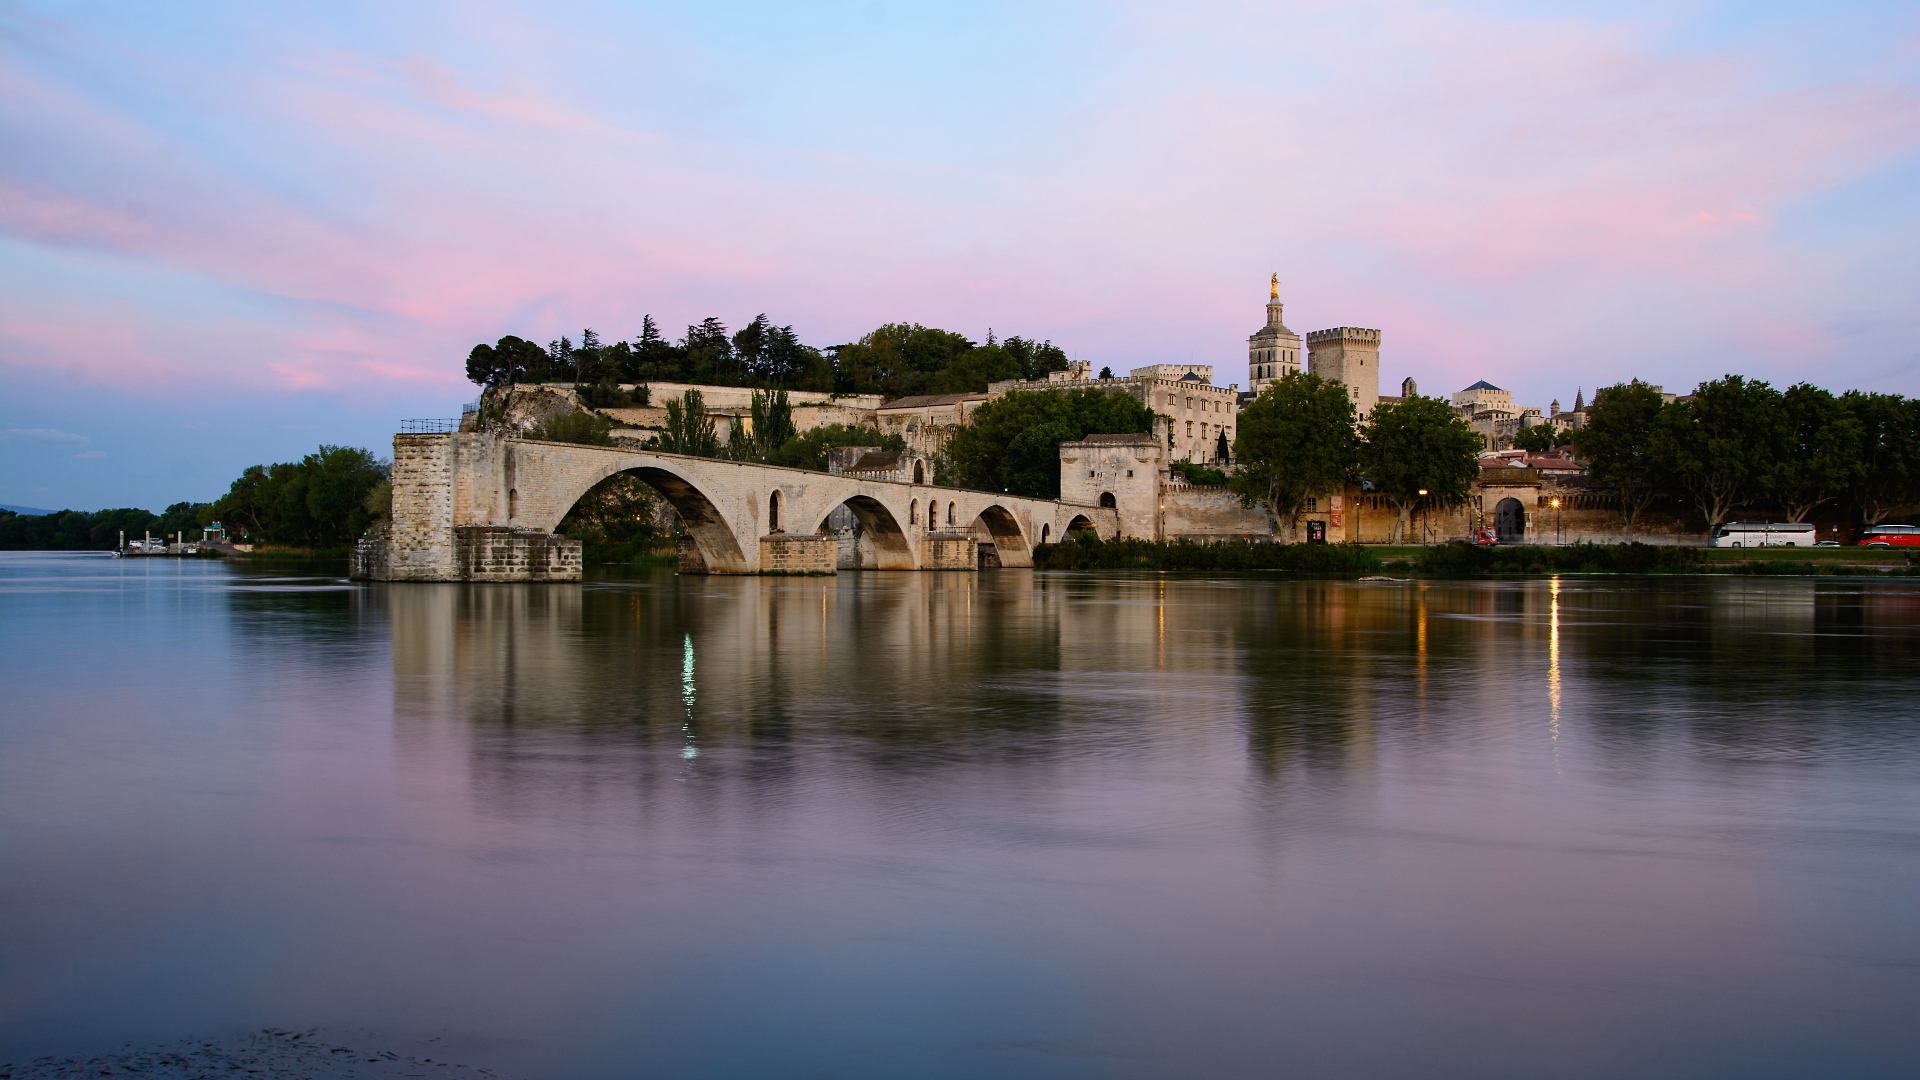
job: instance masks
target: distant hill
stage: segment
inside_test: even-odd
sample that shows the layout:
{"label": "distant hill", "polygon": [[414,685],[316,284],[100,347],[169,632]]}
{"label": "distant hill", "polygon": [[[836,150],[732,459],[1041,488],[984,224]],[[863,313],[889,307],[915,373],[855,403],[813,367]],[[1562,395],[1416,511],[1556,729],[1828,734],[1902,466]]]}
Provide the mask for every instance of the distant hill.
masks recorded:
{"label": "distant hill", "polygon": [[0,510],[11,511],[22,515],[43,516],[54,511],[44,509],[24,506],[5,504],[0,504]]}

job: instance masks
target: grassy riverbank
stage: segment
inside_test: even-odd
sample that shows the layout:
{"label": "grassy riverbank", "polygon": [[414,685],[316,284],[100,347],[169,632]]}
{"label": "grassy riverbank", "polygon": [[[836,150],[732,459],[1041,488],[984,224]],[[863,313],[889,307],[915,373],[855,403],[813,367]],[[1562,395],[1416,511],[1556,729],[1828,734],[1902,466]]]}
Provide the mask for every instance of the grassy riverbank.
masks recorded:
{"label": "grassy riverbank", "polygon": [[1541,574],[1706,574],[1791,576],[1920,577],[1904,549],[1836,548],[1717,549],[1645,544],[1576,544],[1559,547],[1533,546],[1479,547],[1457,543],[1428,546],[1388,546],[1166,542],[1125,539],[1109,541],[1078,539],[1035,548],[1035,568],[1059,570],[1272,571],[1324,576],[1361,576],[1378,573],[1431,578],[1460,578]]}
{"label": "grassy riverbank", "polygon": [[1135,539],[1100,540],[1078,539],[1055,544],[1042,544],[1034,549],[1034,566],[1039,569],[1073,570],[1102,569],[1200,570],[1243,570],[1276,571],[1318,575],[1355,576],[1377,572],[1382,564],[1366,548],[1356,545],[1259,544],[1240,541],[1203,544],[1186,541],[1159,542]]}

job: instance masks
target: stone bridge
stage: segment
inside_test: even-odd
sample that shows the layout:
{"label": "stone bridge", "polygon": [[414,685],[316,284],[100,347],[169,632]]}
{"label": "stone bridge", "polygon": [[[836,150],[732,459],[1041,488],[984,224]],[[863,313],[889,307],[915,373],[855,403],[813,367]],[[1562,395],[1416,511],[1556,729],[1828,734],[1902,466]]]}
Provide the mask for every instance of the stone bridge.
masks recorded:
{"label": "stone bridge", "polygon": [[580,545],[552,534],[577,500],[596,484],[617,472],[629,472],[658,491],[677,510],[691,544],[683,544],[683,568],[723,574],[834,572],[839,542],[825,525],[829,513],[845,505],[862,525],[880,570],[975,569],[976,544],[990,538],[1002,566],[1031,566],[1033,545],[1060,539],[1071,528],[1090,528],[1106,539],[1118,535],[1119,517],[1112,508],[637,450],[526,440],[495,433],[396,434],[393,461],[393,504],[389,524],[361,542],[354,555],[352,575],[380,580],[578,580],[581,568]]}

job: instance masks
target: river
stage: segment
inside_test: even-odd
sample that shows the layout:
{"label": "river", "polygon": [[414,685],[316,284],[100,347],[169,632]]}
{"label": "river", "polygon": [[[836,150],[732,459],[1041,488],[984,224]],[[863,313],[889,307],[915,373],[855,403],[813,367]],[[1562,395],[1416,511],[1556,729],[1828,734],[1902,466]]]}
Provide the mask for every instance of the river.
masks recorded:
{"label": "river", "polygon": [[614,573],[577,585],[362,585],[328,575],[201,561],[0,554],[0,1062],[146,1040],[325,1025],[453,1039],[466,1063],[534,1077],[1908,1077],[1920,1074],[1920,589],[1915,583],[1696,577],[1399,583],[1276,580],[1256,575],[864,573],[787,580]]}

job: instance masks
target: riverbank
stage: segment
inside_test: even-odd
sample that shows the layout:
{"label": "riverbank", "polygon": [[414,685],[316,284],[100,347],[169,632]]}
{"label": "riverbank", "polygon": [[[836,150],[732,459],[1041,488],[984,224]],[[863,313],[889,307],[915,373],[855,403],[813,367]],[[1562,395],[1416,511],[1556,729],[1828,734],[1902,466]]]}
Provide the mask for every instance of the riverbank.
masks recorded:
{"label": "riverbank", "polygon": [[1053,570],[1272,571],[1307,575],[1358,577],[1376,573],[1442,578],[1562,573],[1615,574],[1715,574],[1799,576],[1900,577],[1920,576],[1907,549],[1829,548],[1712,549],[1636,543],[1490,547],[1453,543],[1428,546],[1264,544],[1241,541],[1210,544],[1122,539],[1109,541],[1077,539],[1035,548],[1035,568]]}

